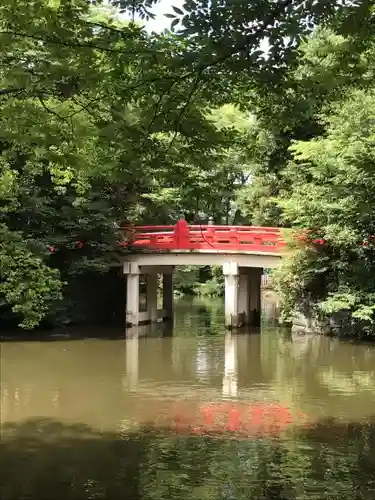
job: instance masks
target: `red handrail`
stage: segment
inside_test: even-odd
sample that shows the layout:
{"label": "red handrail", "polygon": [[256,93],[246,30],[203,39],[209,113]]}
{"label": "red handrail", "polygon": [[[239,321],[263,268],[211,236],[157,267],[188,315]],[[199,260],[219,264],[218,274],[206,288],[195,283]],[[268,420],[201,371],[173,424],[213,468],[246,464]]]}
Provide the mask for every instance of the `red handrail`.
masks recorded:
{"label": "red handrail", "polygon": [[279,228],[249,226],[207,225],[190,225],[182,218],[173,226],[136,226],[132,228],[124,228],[125,241],[121,245],[141,249],[165,251],[194,250],[210,251],[252,252],[275,253],[279,254],[286,246]]}

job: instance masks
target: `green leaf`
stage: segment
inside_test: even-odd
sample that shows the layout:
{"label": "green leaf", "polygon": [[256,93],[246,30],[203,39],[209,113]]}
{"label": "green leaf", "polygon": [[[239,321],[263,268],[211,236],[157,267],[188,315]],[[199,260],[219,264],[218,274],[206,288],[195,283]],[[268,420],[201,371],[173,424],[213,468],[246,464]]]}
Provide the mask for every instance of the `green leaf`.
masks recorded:
{"label": "green leaf", "polygon": [[171,24],[171,29],[174,29],[176,25],[177,26],[179,23],[179,19],[174,19]]}
{"label": "green leaf", "polygon": [[184,13],[180,8],[173,6],[172,7],[172,8],[177,14],[182,16],[183,14],[184,16]]}

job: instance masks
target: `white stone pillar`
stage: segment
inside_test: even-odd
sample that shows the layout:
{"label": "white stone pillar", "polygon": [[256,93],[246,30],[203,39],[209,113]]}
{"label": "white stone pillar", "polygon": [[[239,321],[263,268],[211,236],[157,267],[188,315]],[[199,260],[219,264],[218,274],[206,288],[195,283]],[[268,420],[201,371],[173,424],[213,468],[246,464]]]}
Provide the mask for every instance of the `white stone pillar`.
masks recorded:
{"label": "white stone pillar", "polygon": [[256,326],[260,326],[261,320],[261,277],[263,272],[263,268],[249,268],[250,288],[250,293],[249,320],[249,324]]}
{"label": "white stone pillar", "polygon": [[232,261],[223,264],[223,271],[225,282],[225,324],[227,328],[236,328],[238,325],[238,264]]}
{"label": "white stone pillar", "polygon": [[237,337],[228,332],[225,337],[225,354],[223,383],[223,387],[222,391],[224,396],[233,397],[237,395]]}
{"label": "white stone pillar", "polygon": [[131,326],[139,324],[139,294],[140,296],[139,285],[140,280],[139,277],[140,273],[139,266],[132,263],[127,265],[127,269],[124,265],[124,271],[127,275],[127,283],[126,316],[126,321],[127,325]]}
{"label": "white stone pillar", "polygon": [[249,298],[250,284],[248,270],[247,268],[243,268],[240,270],[239,279],[238,302],[238,312],[239,322],[241,326],[249,324],[249,314],[250,296]]}
{"label": "white stone pillar", "polygon": [[173,276],[171,272],[169,273],[163,273],[163,309],[165,310],[165,314],[164,319],[173,320],[173,305],[174,301],[173,294]]}
{"label": "white stone pillar", "polygon": [[158,316],[157,301],[158,283],[158,279],[157,281],[158,275],[155,273],[147,274],[146,291],[146,300],[148,316],[148,320],[152,323],[157,322]]}

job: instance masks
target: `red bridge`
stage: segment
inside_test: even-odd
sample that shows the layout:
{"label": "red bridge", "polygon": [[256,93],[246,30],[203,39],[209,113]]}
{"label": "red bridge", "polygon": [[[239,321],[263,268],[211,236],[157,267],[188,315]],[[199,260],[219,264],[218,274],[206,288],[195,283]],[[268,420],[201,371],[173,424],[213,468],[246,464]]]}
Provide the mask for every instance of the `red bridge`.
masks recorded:
{"label": "red bridge", "polygon": [[[132,326],[145,322],[154,322],[161,318],[173,318],[173,285],[172,274],[176,266],[222,266],[225,284],[225,320],[228,328],[249,324],[259,325],[260,317],[260,292],[263,269],[275,268],[279,263],[286,245],[280,229],[248,226],[190,225],[183,218],[173,226],[139,226],[123,229],[124,239],[121,245],[132,250],[123,257],[123,271],[127,278],[127,323]],[[148,312],[139,311],[139,275],[146,275]],[[163,309],[159,311],[157,305],[157,274],[163,275]]]}
{"label": "red bridge", "polygon": [[248,253],[246,252],[280,254],[287,245],[282,237],[281,230],[277,228],[246,226],[190,225],[182,218],[173,226],[139,226],[124,229],[124,240],[120,245],[131,248],[147,250],[168,251],[204,251],[208,252],[225,251],[233,253]]}

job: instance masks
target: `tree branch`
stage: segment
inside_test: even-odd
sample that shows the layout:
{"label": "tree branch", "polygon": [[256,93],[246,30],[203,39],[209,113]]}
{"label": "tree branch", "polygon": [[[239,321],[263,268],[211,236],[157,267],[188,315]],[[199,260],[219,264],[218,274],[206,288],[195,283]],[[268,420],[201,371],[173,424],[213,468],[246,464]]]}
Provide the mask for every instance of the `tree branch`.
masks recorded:
{"label": "tree branch", "polygon": [[128,55],[153,54],[157,52],[153,49],[146,49],[142,51],[137,53],[133,50],[127,51],[118,49],[114,49],[109,47],[98,46],[92,43],[70,42],[63,40],[49,37],[45,37],[39,36],[32,34],[23,33],[8,31],[0,31],[0,35],[7,35],[22,38],[27,38],[57,45],[60,45],[72,48],[89,48],[105,52]]}
{"label": "tree branch", "polygon": [[60,115],[56,112],[48,107],[43,100],[41,96],[38,96],[38,99],[42,106],[48,113],[53,115],[57,117],[59,120],[64,122],[70,127],[71,127],[71,123],[64,117]]}
{"label": "tree branch", "polygon": [[151,132],[152,127],[156,120],[158,115],[158,112],[161,106],[164,97],[170,92],[173,87],[177,82],[176,80],[173,80],[167,89],[165,90],[161,93],[157,102],[154,109],[154,113],[152,118],[148,126],[147,133],[146,131],[146,136],[148,136]]}
{"label": "tree branch", "polygon": [[[216,58],[210,62],[198,64],[196,71],[202,71],[226,61],[239,52],[247,49],[248,45],[258,41],[260,36],[279,14],[293,3],[293,0],[285,0],[280,3],[278,3],[276,7],[265,19],[259,28],[254,32],[246,36],[244,40],[236,44],[228,53]],[[6,34],[11,36],[27,38],[33,39],[59,45],[75,48],[90,48],[106,52],[123,54],[134,55],[135,51],[126,51],[118,49],[114,49],[109,47],[98,46],[92,43],[68,42],[64,40],[48,37],[44,38],[44,37],[31,34],[8,31],[0,31],[0,34]],[[139,53],[150,54],[155,54],[155,49],[146,49]],[[108,29],[111,29],[121,33],[121,30],[108,26]],[[107,26],[105,24],[97,23],[93,23],[103,27]],[[188,76],[195,72],[191,71]]]}
{"label": "tree branch", "polygon": [[96,27],[98,27],[111,31],[120,35],[121,37],[126,39],[135,37],[140,35],[141,30],[140,28],[136,31],[138,32],[126,33],[125,30],[120,29],[122,28],[117,28],[111,25],[107,25],[104,23],[102,23],[84,20],[85,24]]}
{"label": "tree branch", "polygon": [[23,92],[26,90],[23,88],[10,88],[8,89],[0,89],[0,97],[1,95],[5,95],[18,94]]}
{"label": "tree branch", "polygon": [[75,102],[81,108],[78,110],[76,110],[69,115],[69,119],[70,119],[76,115],[84,111],[87,111],[94,103],[99,101],[101,100],[103,96],[99,96],[90,100],[89,102],[83,105],[77,101],[73,96],[72,98],[73,102]]}
{"label": "tree branch", "polygon": [[182,119],[187,111],[193,97],[198,88],[199,83],[203,72],[203,68],[197,74],[189,93],[186,101],[180,113],[175,122],[175,131],[167,149],[166,154],[169,152],[178,134],[181,122]]}
{"label": "tree branch", "polygon": [[278,3],[277,7],[267,16],[259,28],[254,32],[246,36],[244,40],[236,44],[228,53],[221,56],[208,63],[198,65],[198,71],[203,71],[209,68],[217,65],[226,61],[231,58],[236,54],[246,49],[251,44],[258,41],[260,36],[272,22],[276,19],[279,14],[293,3],[293,0],[285,0],[280,3]]}

